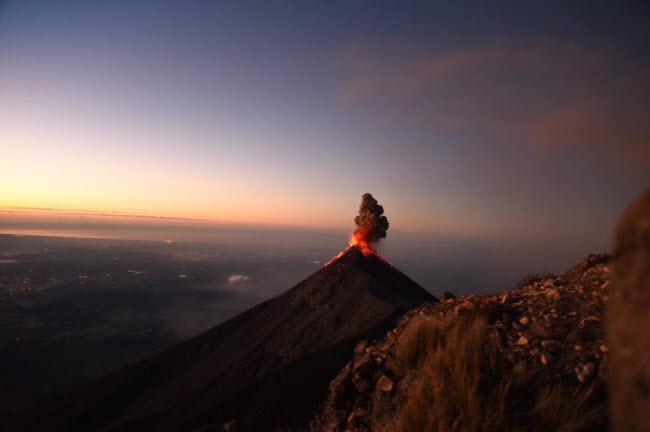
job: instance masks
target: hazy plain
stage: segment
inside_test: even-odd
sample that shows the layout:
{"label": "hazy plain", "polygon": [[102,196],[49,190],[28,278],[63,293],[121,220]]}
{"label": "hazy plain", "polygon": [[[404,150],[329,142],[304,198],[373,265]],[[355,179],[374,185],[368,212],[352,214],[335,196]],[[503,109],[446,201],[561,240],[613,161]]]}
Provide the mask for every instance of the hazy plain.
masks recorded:
{"label": "hazy plain", "polygon": [[[126,224],[83,219],[78,221],[28,222],[0,221],[0,376],[2,415],[11,415],[41,397],[60,393],[181,340],[191,337],[247,309],[288,289],[317,270],[346,247],[350,232],[345,230],[290,229],[137,221]],[[569,249],[544,241],[457,238],[447,235],[389,231],[388,238],[379,244],[379,250],[386,259],[436,296],[447,290],[459,294],[506,290],[528,272],[563,271],[594,250]]]}

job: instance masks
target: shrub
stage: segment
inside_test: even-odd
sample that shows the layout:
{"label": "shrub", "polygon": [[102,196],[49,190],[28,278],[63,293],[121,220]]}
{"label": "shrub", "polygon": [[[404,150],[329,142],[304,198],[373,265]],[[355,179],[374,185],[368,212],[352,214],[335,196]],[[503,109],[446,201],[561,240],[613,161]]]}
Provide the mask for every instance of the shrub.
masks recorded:
{"label": "shrub", "polygon": [[604,427],[606,415],[601,389],[594,388],[587,390],[545,382],[541,375],[530,372],[517,374],[510,370],[504,358],[489,342],[487,318],[476,314],[469,317],[441,320],[423,318],[412,323],[400,337],[397,354],[397,361],[402,373],[413,371],[419,375],[405,402],[401,406],[399,412],[399,422],[402,431],[574,431],[591,430]]}

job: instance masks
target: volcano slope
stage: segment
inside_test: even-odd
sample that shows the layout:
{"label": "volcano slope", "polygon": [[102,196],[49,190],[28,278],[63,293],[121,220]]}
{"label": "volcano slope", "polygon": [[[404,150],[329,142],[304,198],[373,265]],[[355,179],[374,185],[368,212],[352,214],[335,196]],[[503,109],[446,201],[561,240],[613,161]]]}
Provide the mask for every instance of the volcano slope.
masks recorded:
{"label": "volcano slope", "polygon": [[347,362],[355,344],[364,338],[378,337],[394,327],[397,318],[410,309],[423,303],[438,300],[376,254],[364,254],[356,246],[352,246],[320,270],[280,296],[265,302],[193,338],[119,370],[53,403],[42,403],[22,417],[10,428],[14,430],[84,430],[107,431],[130,430],[269,430],[306,428],[318,405],[326,399],[329,383]]}

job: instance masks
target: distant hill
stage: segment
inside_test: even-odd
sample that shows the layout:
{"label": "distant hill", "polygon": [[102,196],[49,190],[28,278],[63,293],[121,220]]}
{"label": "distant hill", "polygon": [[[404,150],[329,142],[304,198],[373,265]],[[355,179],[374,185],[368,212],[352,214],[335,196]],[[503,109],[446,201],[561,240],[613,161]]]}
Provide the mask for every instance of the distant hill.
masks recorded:
{"label": "distant hill", "polygon": [[200,335],[108,375],[56,402],[40,404],[11,426],[11,430],[82,430],[105,431],[141,430],[237,430],[274,431],[278,428],[305,429],[316,408],[327,396],[328,384],[348,361],[354,346],[362,339],[380,336],[393,327],[400,316],[414,307],[437,299],[375,253],[364,253],[354,245],[314,274],[280,296],[258,305]]}

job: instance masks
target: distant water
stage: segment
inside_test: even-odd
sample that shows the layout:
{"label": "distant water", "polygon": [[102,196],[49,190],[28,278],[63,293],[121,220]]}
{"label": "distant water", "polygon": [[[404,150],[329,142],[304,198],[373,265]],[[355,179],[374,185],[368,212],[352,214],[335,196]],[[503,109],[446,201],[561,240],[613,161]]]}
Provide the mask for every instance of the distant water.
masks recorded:
{"label": "distant water", "polygon": [[[543,241],[463,238],[447,235],[403,232],[390,230],[387,239],[378,244],[378,250],[386,259],[435,295],[448,291],[458,294],[493,292],[510,289],[519,279],[532,272],[563,272],[590,253],[601,252],[593,249],[593,245],[553,244]],[[244,261],[249,257],[252,266],[268,259],[281,268],[284,256],[287,262],[301,255],[312,264],[311,269],[315,269],[347,247],[350,231],[233,227],[204,224],[187,225],[132,223],[97,223],[90,221],[21,224],[20,222],[0,220],[0,233],[19,235],[135,240],[211,245],[217,250],[228,251]],[[309,270],[303,275],[292,274],[286,279],[298,282],[295,277],[307,277]],[[274,286],[273,293],[280,288]]]}

